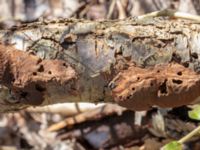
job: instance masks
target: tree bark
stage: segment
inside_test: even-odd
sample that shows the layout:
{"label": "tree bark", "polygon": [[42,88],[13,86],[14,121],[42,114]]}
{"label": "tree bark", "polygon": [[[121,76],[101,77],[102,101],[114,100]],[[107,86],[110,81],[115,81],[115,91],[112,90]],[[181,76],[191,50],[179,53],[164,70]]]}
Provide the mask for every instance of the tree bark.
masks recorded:
{"label": "tree bark", "polygon": [[[44,105],[52,103],[67,102],[115,102],[130,109],[137,110],[149,109],[155,105],[162,107],[174,107],[188,104],[198,99],[200,95],[199,61],[200,47],[200,27],[199,23],[194,21],[181,19],[175,19],[168,17],[157,17],[144,19],[130,18],[124,20],[106,21],[97,22],[93,21],[69,19],[36,22],[19,26],[8,30],[0,30],[0,38],[2,42],[0,49],[1,68],[0,77],[1,84],[4,86],[1,90],[1,99],[4,112],[12,108],[17,109],[29,105]],[[36,93],[41,96],[35,97]],[[15,99],[11,106],[12,99]]]}

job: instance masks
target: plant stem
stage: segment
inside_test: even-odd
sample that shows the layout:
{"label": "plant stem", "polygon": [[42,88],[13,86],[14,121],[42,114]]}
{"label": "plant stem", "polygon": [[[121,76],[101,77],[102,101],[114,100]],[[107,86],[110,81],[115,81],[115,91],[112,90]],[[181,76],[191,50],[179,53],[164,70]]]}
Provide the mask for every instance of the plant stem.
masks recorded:
{"label": "plant stem", "polygon": [[188,140],[196,134],[200,132],[200,126],[198,126],[198,127],[185,136],[178,141],[178,142],[182,144]]}

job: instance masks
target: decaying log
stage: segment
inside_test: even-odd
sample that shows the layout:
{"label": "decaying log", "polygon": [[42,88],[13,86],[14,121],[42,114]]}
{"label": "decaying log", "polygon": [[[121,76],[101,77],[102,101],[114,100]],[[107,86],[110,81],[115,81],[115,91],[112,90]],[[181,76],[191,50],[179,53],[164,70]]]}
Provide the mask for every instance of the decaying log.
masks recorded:
{"label": "decaying log", "polygon": [[[1,84],[5,87],[1,89],[1,95],[9,94],[12,98],[17,99],[17,103],[12,105],[16,110],[19,106],[15,104],[26,105],[44,105],[52,103],[67,102],[115,102],[134,110],[139,110],[148,109],[154,105],[162,107],[172,107],[186,105],[194,101],[199,98],[199,84],[200,80],[199,76],[200,64],[199,58],[200,50],[200,25],[198,21],[180,18],[168,17],[162,14],[162,17],[155,17],[128,18],[124,20],[104,21],[97,22],[93,21],[71,19],[67,19],[48,21],[42,21],[26,24],[6,30],[0,30],[0,39],[6,46],[1,45],[0,49],[1,63],[1,74],[7,79],[1,78]],[[35,85],[39,83],[41,97],[35,98]],[[19,56],[24,57],[25,63],[17,63]],[[45,69],[39,69],[42,64]],[[7,81],[8,76],[13,78]],[[14,49],[23,50],[18,52]],[[25,97],[26,100],[21,100]],[[24,65],[28,67],[21,67]]]}

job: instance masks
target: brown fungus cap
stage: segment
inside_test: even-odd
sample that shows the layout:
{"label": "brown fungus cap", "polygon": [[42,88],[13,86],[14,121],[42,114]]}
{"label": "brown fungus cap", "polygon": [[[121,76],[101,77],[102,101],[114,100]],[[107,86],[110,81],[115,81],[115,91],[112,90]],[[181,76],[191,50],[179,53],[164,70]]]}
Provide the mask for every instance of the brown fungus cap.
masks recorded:
{"label": "brown fungus cap", "polygon": [[169,64],[157,65],[153,67],[147,68],[141,68],[134,66],[129,67],[128,69],[121,72],[113,79],[112,83],[116,85],[112,90],[112,95],[115,101],[120,105],[133,110],[144,110],[149,109],[153,106],[159,106],[164,108],[171,107],[176,107],[189,104],[200,96],[200,78],[198,74],[188,68],[186,68],[179,64],[171,63]]}
{"label": "brown fungus cap", "polygon": [[36,56],[22,51],[17,50],[10,46],[5,46],[0,43],[0,83],[10,89],[13,98],[18,100],[18,102],[31,105],[39,105],[45,100],[45,96],[47,96],[50,91],[49,90],[63,85],[77,78],[76,72],[74,70],[67,62],[60,60],[43,60]]}

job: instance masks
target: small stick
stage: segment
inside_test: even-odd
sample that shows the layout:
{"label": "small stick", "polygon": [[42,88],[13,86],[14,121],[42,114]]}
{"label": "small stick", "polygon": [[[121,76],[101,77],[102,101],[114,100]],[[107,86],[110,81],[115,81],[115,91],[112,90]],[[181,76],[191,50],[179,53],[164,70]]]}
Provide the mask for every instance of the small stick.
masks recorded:
{"label": "small stick", "polygon": [[177,12],[173,10],[171,10],[165,9],[167,10],[157,11],[150,13],[140,16],[138,16],[138,19],[143,19],[157,17],[165,16],[166,17],[170,17],[184,19],[195,21],[200,22],[200,16],[190,14],[182,12]]}
{"label": "small stick", "polygon": [[178,141],[178,142],[182,144],[189,140],[189,139],[195,135],[200,132],[200,126],[198,126],[198,127],[185,136]]}
{"label": "small stick", "polygon": [[51,132],[59,130],[65,127],[72,127],[73,125],[82,123],[88,121],[95,120],[99,120],[104,117],[107,116],[114,114],[120,114],[124,111],[126,110],[126,109],[117,105],[112,104],[109,104],[96,108],[92,110],[84,112],[72,117],[67,118],[64,120],[54,124],[49,127],[48,130],[49,131]]}

